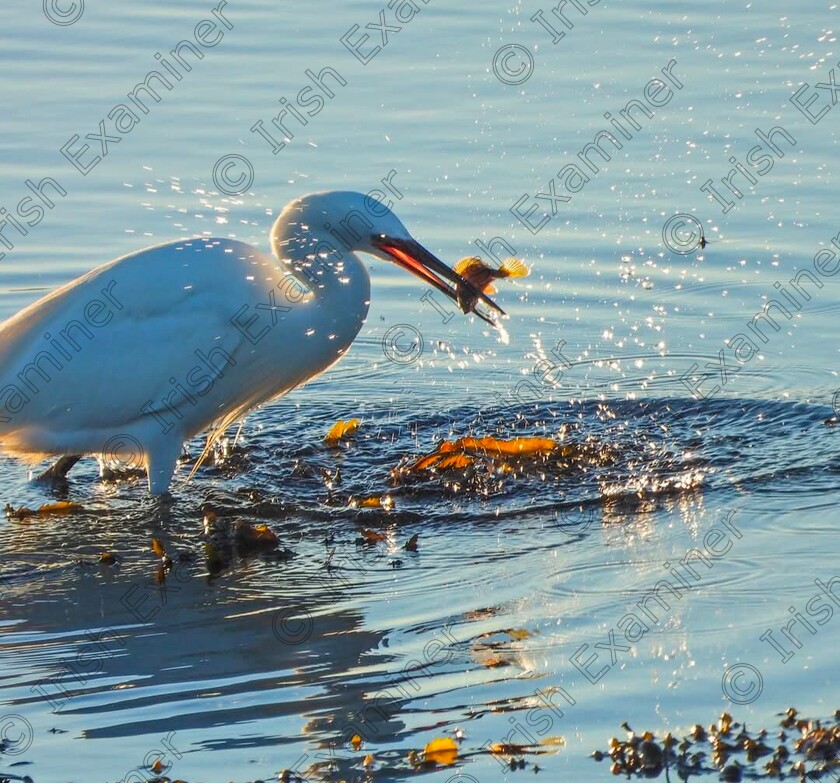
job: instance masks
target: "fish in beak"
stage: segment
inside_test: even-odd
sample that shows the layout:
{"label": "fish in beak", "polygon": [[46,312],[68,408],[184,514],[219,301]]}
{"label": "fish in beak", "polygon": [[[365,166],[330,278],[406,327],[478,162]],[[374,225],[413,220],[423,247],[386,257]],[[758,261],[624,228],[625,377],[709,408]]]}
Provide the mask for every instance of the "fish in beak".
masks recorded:
{"label": "fish in beak", "polygon": [[[504,316],[505,312],[478,287],[454,271],[413,239],[394,238],[383,234],[372,238],[372,244],[389,256],[395,263],[431,285],[457,303],[464,313],[473,312],[484,321],[495,326],[499,316]],[[490,314],[496,313],[495,318]]]}

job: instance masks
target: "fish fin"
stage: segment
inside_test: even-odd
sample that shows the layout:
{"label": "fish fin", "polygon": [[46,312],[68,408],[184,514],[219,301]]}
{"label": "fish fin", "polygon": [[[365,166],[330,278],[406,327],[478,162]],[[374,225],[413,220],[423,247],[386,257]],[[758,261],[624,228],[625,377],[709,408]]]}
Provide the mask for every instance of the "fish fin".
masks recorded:
{"label": "fish fin", "polygon": [[472,257],[465,257],[461,259],[454,265],[453,270],[455,273],[463,277],[468,270],[477,264],[482,264],[481,258],[474,256]]}
{"label": "fish fin", "polygon": [[483,293],[488,295],[492,295],[498,293],[498,289],[496,287],[493,283],[488,283],[483,289]]}
{"label": "fish fin", "polygon": [[499,270],[506,277],[523,277],[528,275],[529,271],[525,264],[520,259],[509,257],[503,262]]}

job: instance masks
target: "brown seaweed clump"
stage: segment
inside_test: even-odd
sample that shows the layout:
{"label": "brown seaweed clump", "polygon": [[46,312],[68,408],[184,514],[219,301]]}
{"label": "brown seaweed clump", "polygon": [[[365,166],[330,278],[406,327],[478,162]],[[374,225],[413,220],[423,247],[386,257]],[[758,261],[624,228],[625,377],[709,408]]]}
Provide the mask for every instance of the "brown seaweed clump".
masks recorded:
{"label": "brown seaweed clump", "polygon": [[594,440],[572,443],[545,437],[532,436],[508,438],[466,436],[453,440],[441,440],[433,451],[412,459],[406,459],[391,471],[392,478],[397,485],[437,479],[454,490],[484,490],[490,483],[527,475],[548,476],[565,475],[575,470],[610,464],[615,460],[615,449]]}
{"label": "brown seaweed clump", "polygon": [[[781,778],[789,775],[802,780],[836,779],[840,771],[840,710],[835,712],[833,726],[817,720],[800,718],[795,707],[784,712],[778,737],[780,743],[775,748],[768,744],[768,731],[750,732],[745,725],[733,721],[732,716],[725,712],[707,729],[698,724],[680,741],[669,732],[659,739],[649,730],[638,736],[625,721],[623,728],[630,734],[627,740],[611,739],[607,751],[596,750],[592,755],[595,760],[602,761],[608,757],[612,760],[611,773],[621,775],[655,778],[672,768],[680,779],[696,776],[717,774],[720,780],[736,783],[744,779]],[[785,730],[798,730],[799,738],[791,738]]]}

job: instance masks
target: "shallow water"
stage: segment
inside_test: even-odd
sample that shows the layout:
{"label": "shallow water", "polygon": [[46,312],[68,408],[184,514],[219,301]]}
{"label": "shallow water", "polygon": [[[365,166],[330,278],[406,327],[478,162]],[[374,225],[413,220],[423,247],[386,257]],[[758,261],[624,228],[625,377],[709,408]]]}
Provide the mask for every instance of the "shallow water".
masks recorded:
{"label": "shallow water", "polygon": [[[533,267],[529,279],[500,286],[510,344],[476,320],[438,315],[416,280],[373,260],[371,314],[349,357],[310,385],[250,415],[235,443],[187,484],[188,459],[175,475],[176,502],[166,515],[153,507],[141,481],[100,482],[95,460],[79,463],[65,496],[28,483],[25,465],[0,460],[4,504],[33,507],[65,497],[84,505],[77,514],[0,521],[0,716],[7,747],[0,770],[42,781],[128,780],[158,755],[172,765],[167,775],[192,781],[269,779],[286,767],[316,781],[329,763],[346,779],[363,778],[362,758],[373,752],[380,781],[413,777],[406,754],[460,728],[465,733],[457,766],[428,772],[431,779],[491,782],[513,774],[481,746],[564,738],[524,757],[551,778],[603,779],[610,771],[587,758],[628,722],[636,729],[683,731],[728,709],[750,726],[773,725],[786,705],[827,716],[836,708],[836,618],[793,627],[801,648],[786,640],[780,629],[836,575],[837,427],[827,426],[837,388],[837,283],[829,274],[744,364],[725,345],[746,323],[840,231],[832,211],[839,111],[835,106],[814,126],[788,101],[802,83],[826,82],[837,59],[833,5],[802,9],[779,3],[598,3],[555,44],[531,18],[538,3],[454,9],[433,0],[365,66],[338,42],[349,27],[377,19],[377,3],[281,5],[258,1],[227,6],[233,29],[84,177],[58,151],[74,133],[84,137],[212,7],[198,2],[93,5],[69,27],[52,24],[37,6],[6,10],[0,187],[9,210],[27,193],[24,181],[52,177],[68,192],[24,238],[8,227],[0,299],[2,319],[91,267],[154,242],[191,235],[230,235],[265,247],[273,214],[300,192],[329,188],[372,189],[393,170],[397,214],[432,251],[450,261],[481,250],[473,242],[501,237]],[[550,179],[672,59],[683,86],[536,236],[508,211],[522,195],[544,191]],[[604,459],[468,478],[394,483],[392,469],[448,440],[468,435],[506,437],[538,435],[601,449]],[[277,155],[248,129],[306,84],[304,70],[336,69],[348,83]],[[726,214],[699,187],[721,177],[757,143],[755,132],[778,125],[797,140],[760,178]],[[202,519],[213,508],[219,519],[268,524],[280,538],[283,555],[243,552],[218,533],[208,555]],[[662,242],[662,226],[673,213],[695,214],[711,244],[688,255],[671,253]],[[242,197],[220,194],[211,177],[215,161],[236,152],[254,168],[253,188]],[[492,74],[493,54],[510,42],[533,52],[534,72],[521,86],[504,84]],[[673,568],[691,585],[652,609],[645,632],[628,642],[629,614],[644,618],[637,605]],[[322,440],[334,420],[361,417],[355,442],[332,450]],[[349,498],[388,493],[395,509],[350,509]],[[707,373],[697,400],[681,378],[696,362]],[[160,578],[152,537],[176,557],[176,567]],[[706,554],[693,575],[678,564],[694,549]],[[769,628],[792,654],[787,661],[761,637]],[[363,528],[386,534],[374,546],[356,543]],[[96,562],[102,551],[120,556],[113,566]],[[402,548],[417,533],[418,552]]]}

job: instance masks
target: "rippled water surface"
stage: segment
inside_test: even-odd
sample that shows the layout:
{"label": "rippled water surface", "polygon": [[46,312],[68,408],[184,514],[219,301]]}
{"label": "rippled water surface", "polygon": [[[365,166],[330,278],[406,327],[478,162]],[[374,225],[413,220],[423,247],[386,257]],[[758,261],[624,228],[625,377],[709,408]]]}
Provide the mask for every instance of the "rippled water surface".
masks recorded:
{"label": "rippled water surface", "polygon": [[[3,501],[15,509],[71,500],[82,509],[0,520],[0,771],[39,781],[140,780],[159,757],[173,780],[268,780],[288,768],[309,780],[336,779],[491,781],[538,772],[551,780],[606,779],[610,768],[587,757],[629,722],[634,728],[681,732],[728,709],[751,726],[771,725],[790,703],[821,716],[837,709],[837,618],[792,627],[798,646],[780,631],[838,573],[836,519],[840,465],[836,426],[838,283],[827,273],[742,363],[733,358],[732,338],[836,237],[838,110],[824,88],[810,109],[830,108],[814,125],[789,100],[803,83],[826,82],[838,59],[833,4],[606,2],[566,14],[573,25],[556,45],[533,17],[537,2],[454,5],[432,0],[364,66],[338,40],[351,28],[378,20],[378,4],[228,2],[231,30],[83,177],[59,151],[76,133],[83,140],[138,81],[212,10],[202,2],[87,3],[73,25],[53,25],[36,2],[4,10],[0,203],[10,210],[28,192],[24,180],[55,179],[67,193],[25,237],[9,226],[0,282],[0,316],[4,319],[58,285],[120,254],[180,236],[231,236],[265,247],[273,216],[296,194],[329,188],[371,190],[390,174],[401,195],[393,208],[417,238],[450,263],[500,236],[531,268],[530,278],[499,286],[510,342],[472,317],[445,318],[422,300],[422,283],[373,259],[371,313],[349,356],[311,384],[253,413],[187,482],[203,441],[191,441],[173,484],[174,504],[162,509],[148,499],[143,480],[101,481],[95,459],[80,462],[63,490],[29,484],[27,466],[5,457],[0,462]],[[553,176],[670,62],[683,85],[557,213],[534,235],[509,210],[523,194],[545,193]],[[406,468],[440,443],[466,437],[553,438],[564,448],[531,460],[479,461],[460,471],[412,475]],[[347,82],[278,154],[249,129],[326,66]],[[699,188],[722,178],[776,125],[795,139],[753,185],[736,178],[742,196],[727,213]],[[662,225],[675,212],[696,215],[710,244],[685,255],[663,245]],[[242,197],[218,192],[213,163],[229,153],[248,157],[255,181]],[[518,86],[493,75],[494,54],[510,42],[528,48],[534,72]],[[447,735],[460,738],[454,766],[414,768],[407,755]],[[494,743],[527,746],[525,771],[512,771],[485,749]],[[336,419],[361,419],[355,439],[334,448],[322,439]],[[245,545],[242,525],[270,527],[280,544],[267,552]],[[787,660],[762,637],[769,628],[791,654]],[[700,399],[681,378],[703,371]],[[644,601],[664,578],[678,589]],[[385,507],[359,507],[359,499],[388,496]],[[164,570],[153,538],[174,562]]]}

